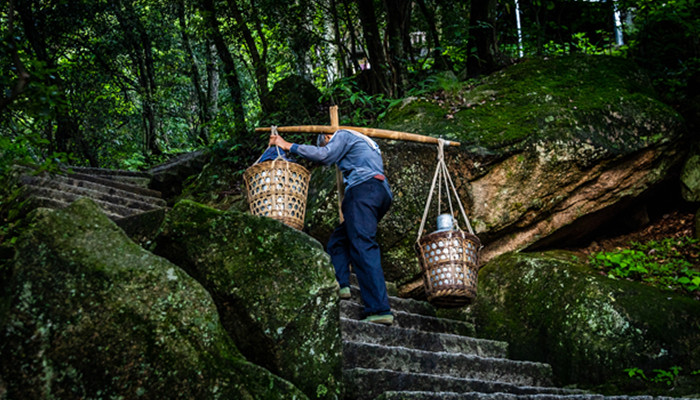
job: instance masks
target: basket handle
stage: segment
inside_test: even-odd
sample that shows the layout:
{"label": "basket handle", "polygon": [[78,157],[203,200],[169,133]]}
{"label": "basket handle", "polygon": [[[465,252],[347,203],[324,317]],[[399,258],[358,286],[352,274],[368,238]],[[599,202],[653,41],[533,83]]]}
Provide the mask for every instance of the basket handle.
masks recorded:
{"label": "basket handle", "polygon": [[[454,194],[460,210],[468,229],[469,233],[474,234],[474,233],[461,201],[451,178],[445,162],[444,151],[444,145],[446,141],[442,139],[438,139],[438,160],[428,197],[421,222],[416,242],[418,243],[422,235],[435,188],[438,183],[438,213],[440,212],[441,206],[441,187],[444,184],[451,214],[454,215],[451,198],[450,191]],[[454,220],[459,229],[458,221]]]}
{"label": "basket handle", "polygon": [[[283,156],[280,151],[279,146],[275,146],[277,152],[277,156],[273,161],[273,162],[279,159],[283,158]],[[278,135],[277,126],[272,125],[274,126],[271,126],[271,132],[270,136]],[[260,156],[254,163],[254,164],[258,164],[261,158],[262,158],[264,154],[271,146],[269,144]]]}

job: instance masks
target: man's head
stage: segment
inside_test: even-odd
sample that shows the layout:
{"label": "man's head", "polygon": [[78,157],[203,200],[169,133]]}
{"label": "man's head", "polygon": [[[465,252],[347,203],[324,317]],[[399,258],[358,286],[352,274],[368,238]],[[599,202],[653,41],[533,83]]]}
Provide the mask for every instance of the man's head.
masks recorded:
{"label": "man's head", "polygon": [[319,134],[317,137],[317,146],[322,147],[326,145],[331,139],[333,135],[334,134]]}

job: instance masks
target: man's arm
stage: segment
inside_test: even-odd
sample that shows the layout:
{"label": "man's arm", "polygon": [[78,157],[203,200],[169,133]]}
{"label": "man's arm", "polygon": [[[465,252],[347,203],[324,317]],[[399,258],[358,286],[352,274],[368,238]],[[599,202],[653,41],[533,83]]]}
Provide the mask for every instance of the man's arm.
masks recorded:
{"label": "man's arm", "polygon": [[312,161],[318,162],[327,165],[335,163],[342,158],[346,151],[347,143],[347,135],[343,135],[336,133],[327,145],[322,147],[307,145],[301,145],[288,142],[279,135],[270,135],[270,146],[277,146],[286,151],[290,151]]}

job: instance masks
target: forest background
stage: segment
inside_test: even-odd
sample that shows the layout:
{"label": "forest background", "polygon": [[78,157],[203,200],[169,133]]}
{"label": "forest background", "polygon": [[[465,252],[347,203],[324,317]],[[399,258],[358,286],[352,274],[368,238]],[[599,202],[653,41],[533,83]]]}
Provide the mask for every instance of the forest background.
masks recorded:
{"label": "forest background", "polygon": [[[418,0],[3,0],[0,4],[0,86],[0,173],[16,162],[42,163],[48,168],[59,163],[107,168],[144,169],[163,162],[173,155],[209,146],[225,146],[244,167],[266,146],[266,139],[251,132],[257,125],[275,123],[276,99],[275,85],[291,77],[302,77],[321,91],[318,109],[327,117],[327,105],[340,105],[341,123],[363,126],[380,125],[385,111],[406,97],[426,95],[469,80],[478,85],[478,78],[530,56],[550,57],[572,53],[608,54],[632,59],[647,70],[662,98],[694,121],[692,101],[700,85],[700,14],[695,0],[625,0],[611,1],[537,0],[474,0],[470,1]],[[315,122],[310,116],[298,116],[297,124]],[[615,38],[616,15],[622,37]]]}

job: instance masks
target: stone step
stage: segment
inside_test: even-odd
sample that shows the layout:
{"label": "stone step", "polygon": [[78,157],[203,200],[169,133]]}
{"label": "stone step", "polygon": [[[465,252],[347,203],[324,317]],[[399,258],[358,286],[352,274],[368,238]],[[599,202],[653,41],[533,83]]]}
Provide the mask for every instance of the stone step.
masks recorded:
{"label": "stone step", "polygon": [[54,196],[58,199],[70,202],[74,201],[78,198],[83,197],[91,198],[99,204],[104,205],[109,204],[111,209],[116,213],[122,216],[127,216],[164,207],[164,206],[145,203],[138,200],[111,195],[92,190],[74,186],[59,184],[58,185],[48,182],[39,182],[39,185],[35,184],[26,184],[25,186],[30,194],[46,197],[50,197]]}
{"label": "stone step", "polygon": [[[447,333],[464,336],[474,336],[475,332],[474,325],[463,321],[444,319],[425,315],[417,314],[396,310],[391,310],[395,317],[394,324],[399,327],[424,331],[428,332]],[[341,317],[349,319],[359,320],[364,318],[363,311],[363,306],[350,300],[341,300]]]}
{"label": "stone step", "polygon": [[372,344],[351,342],[343,340],[343,364],[345,369],[357,368],[378,369],[385,369],[402,372],[422,373],[509,383],[514,385],[539,386],[551,386],[552,372],[551,367],[547,364],[524,361],[516,361],[500,358],[489,358],[470,355],[409,349],[404,347],[385,346]]}
{"label": "stone step", "polygon": [[146,172],[122,170],[117,170],[101,168],[80,167],[72,166],[67,166],[66,168],[74,172],[94,176],[98,176],[104,179],[109,179],[115,181],[146,188],[148,187],[152,178],[151,174]]}
{"label": "stone step", "polygon": [[[58,204],[69,204],[80,198],[90,196],[84,196],[69,192],[60,191],[55,189],[30,185],[24,185],[25,189],[28,196],[52,200]],[[112,220],[133,215],[144,211],[139,209],[131,208],[98,199],[91,198]],[[45,207],[49,207],[50,203],[45,202]]]}
{"label": "stone step", "polygon": [[105,186],[109,186],[129,192],[148,197],[161,198],[162,194],[158,191],[147,188],[140,185],[135,185],[104,178],[97,176],[79,173],[74,173],[66,175],[72,178],[97,183]]}
{"label": "stone step", "polygon": [[400,346],[408,348],[428,351],[475,355],[480,357],[503,358],[507,357],[507,343],[443,333],[426,332],[413,329],[408,329],[395,326],[385,326],[341,317],[341,327],[344,340],[353,342],[374,344],[386,346]]}
{"label": "stone step", "polygon": [[46,187],[53,189],[72,193],[117,204],[140,209],[145,211],[166,206],[166,201],[158,197],[145,196],[141,194],[93,182],[60,175],[51,176],[45,175],[43,176],[23,176],[21,181],[25,184]]}
{"label": "stone step", "polygon": [[[436,317],[436,312],[434,307],[427,302],[410,299],[406,299],[389,295],[389,300],[392,310],[403,311],[410,313]],[[351,285],[351,290],[352,298],[350,300],[359,304],[362,304],[359,286]]]}
{"label": "stone step", "polygon": [[570,394],[566,395],[560,394],[518,394],[497,392],[495,393],[485,393],[473,392],[467,393],[445,392],[415,391],[390,391],[376,397],[376,400],[530,400],[620,400],[670,400],[673,398],[667,397],[639,396],[606,396],[595,394]]}
{"label": "stone step", "polygon": [[518,385],[495,381],[412,372],[404,372],[381,369],[353,368],[343,370],[343,378],[346,388],[345,399],[369,400],[375,398],[385,392],[425,391],[435,392],[464,393],[474,392],[481,393],[506,393],[516,395],[547,395],[560,396],[586,394],[582,391],[545,386],[543,387],[536,387],[525,385]]}

